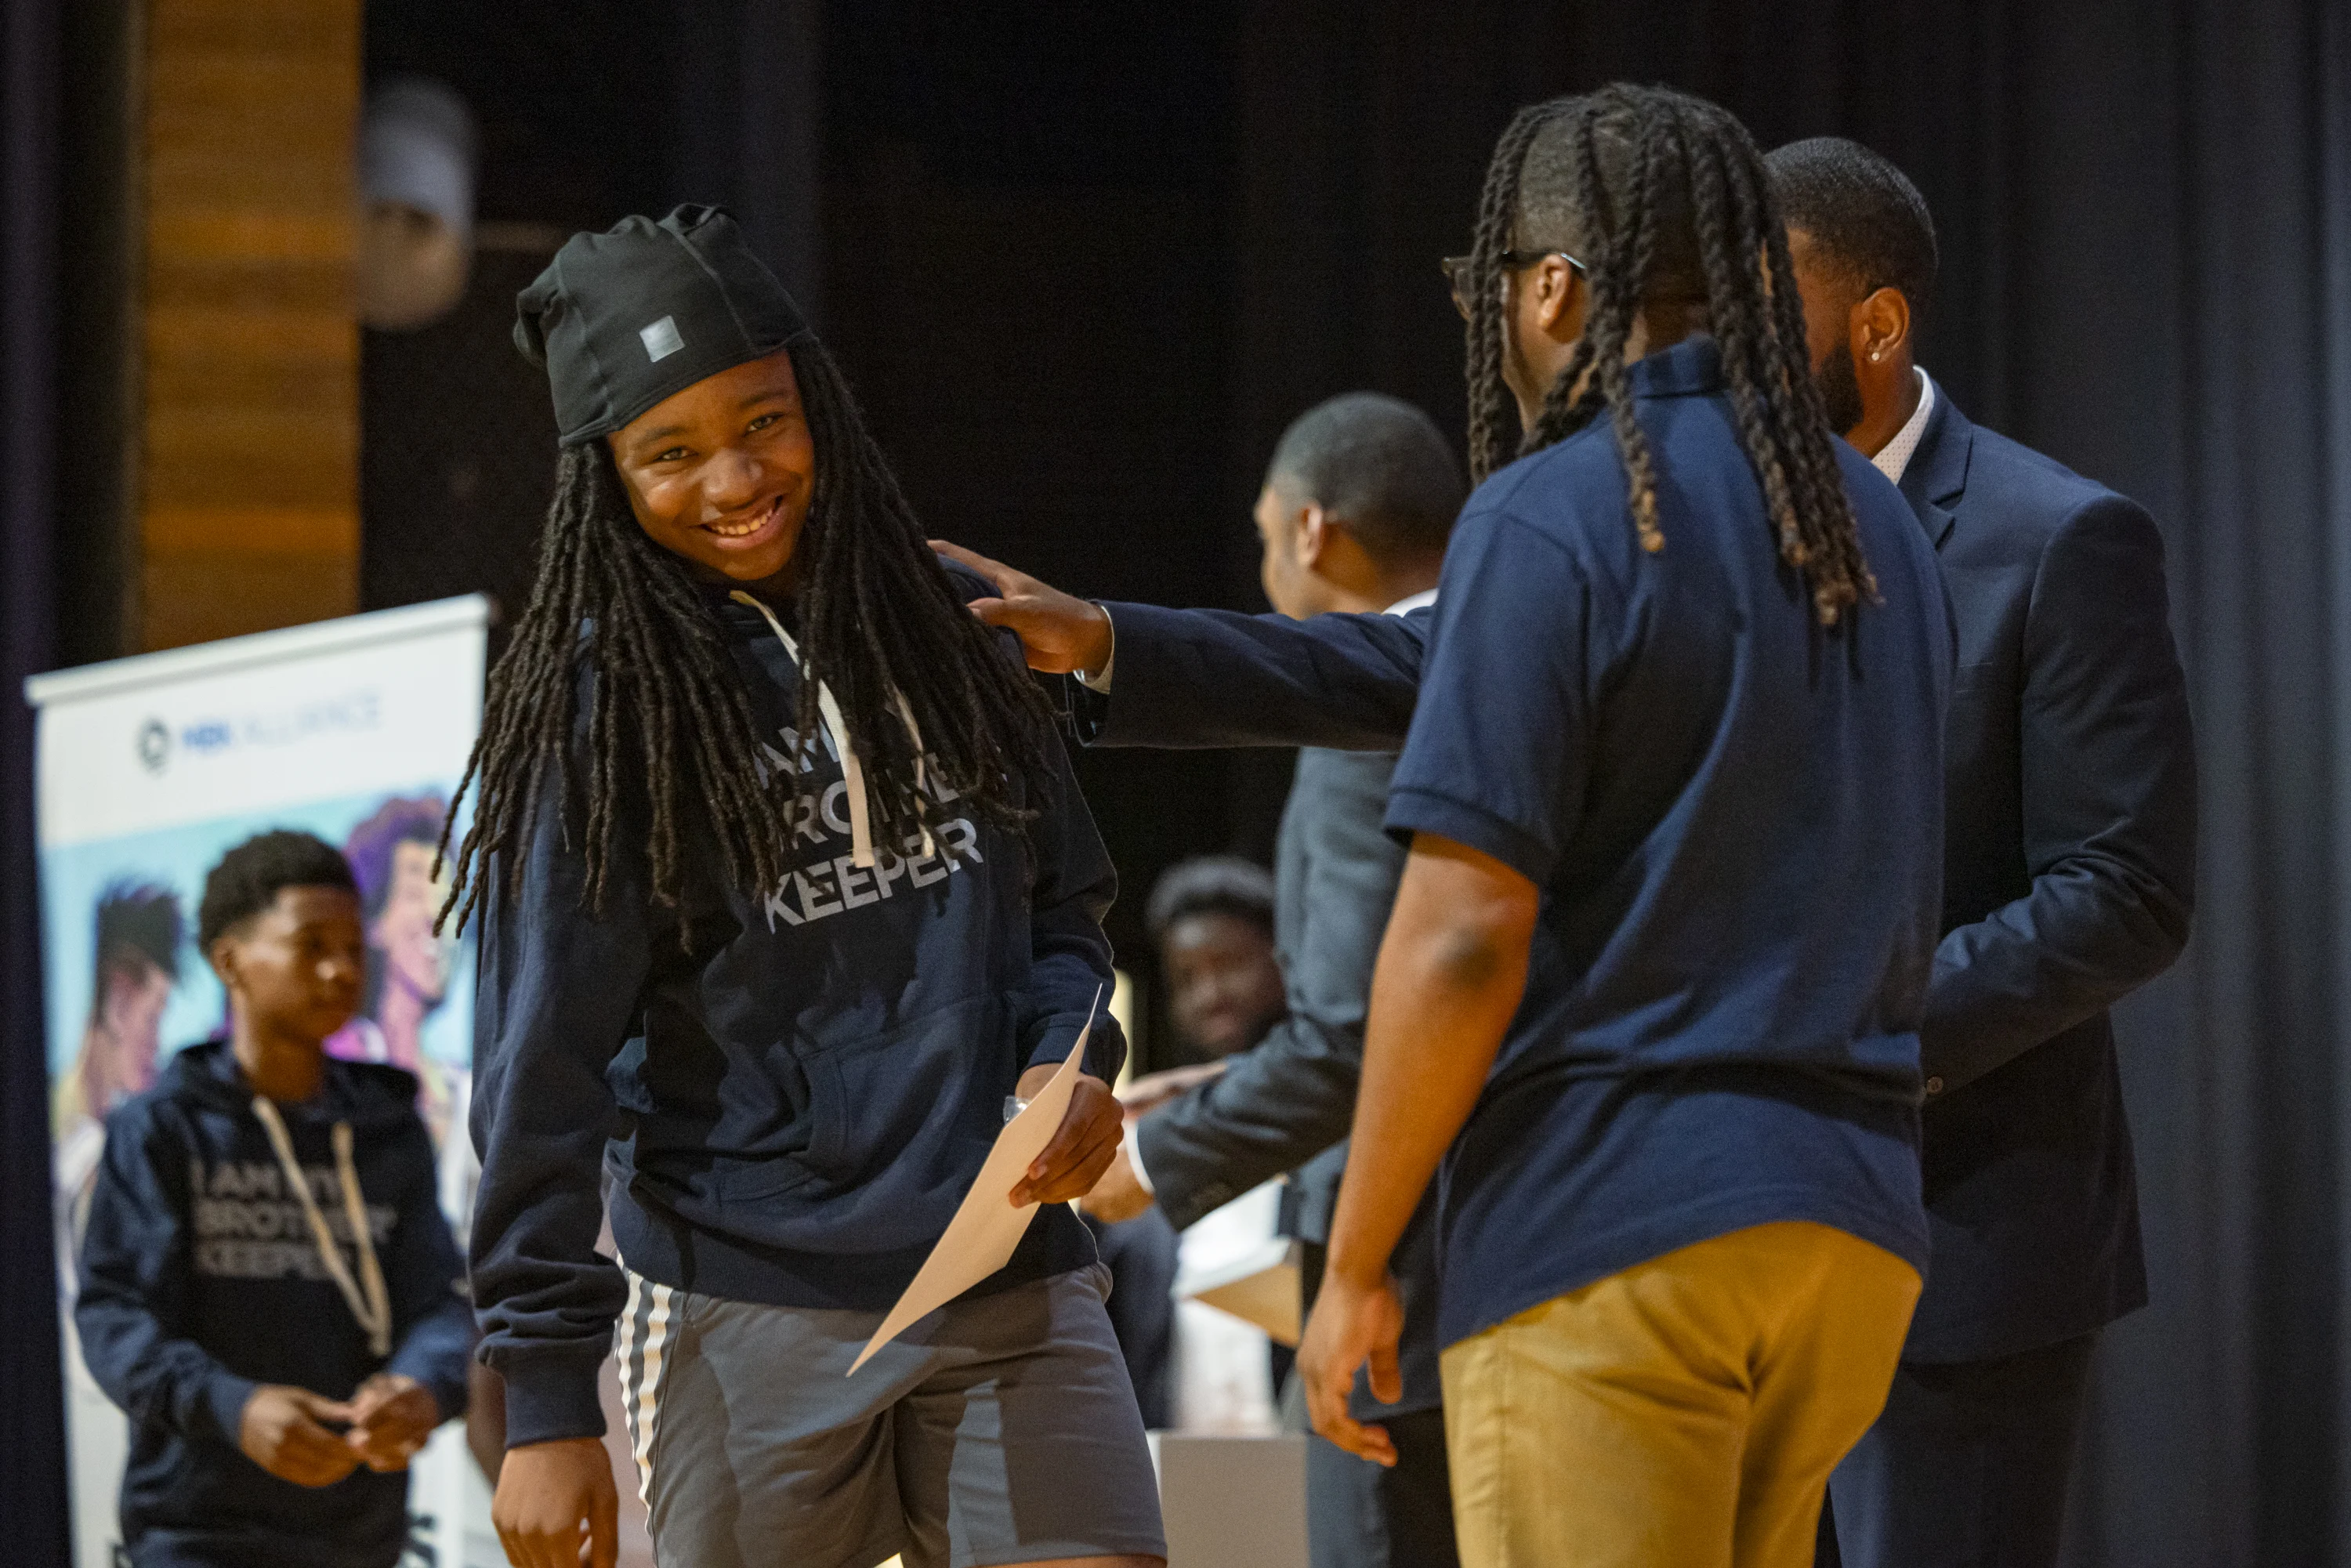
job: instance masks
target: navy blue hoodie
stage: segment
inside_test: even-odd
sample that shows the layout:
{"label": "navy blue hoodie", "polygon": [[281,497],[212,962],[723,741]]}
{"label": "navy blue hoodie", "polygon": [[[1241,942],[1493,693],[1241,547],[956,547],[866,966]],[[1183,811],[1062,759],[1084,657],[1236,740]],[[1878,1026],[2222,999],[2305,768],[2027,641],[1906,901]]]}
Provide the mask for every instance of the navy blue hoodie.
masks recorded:
{"label": "navy blue hoodie", "polygon": [[[408,1476],[360,1469],[328,1488],[307,1488],[271,1477],[236,1447],[242,1409],[259,1384],[289,1384],[340,1400],[378,1370],[408,1375],[431,1390],[445,1418],[463,1413],[472,1328],[457,1250],[437,1203],[434,1151],[415,1110],[416,1079],[395,1067],[328,1060],[321,1092],[308,1103],[279,1105],[294,1153],[334,1234],[349,1235],[330,1137],[336,1121],[352,1126],[353,1163],[393,1314],[392,1357],[381,1360],[325,1267],[228,1044],[215,1040],[179,1051],[153,1087],[110,1114],[81,1255],[77,1323],[90,1374],[130,1418],[130,1451],[121,1493],[121,1523],[131,1563],[263,1568],[390,1568],[405,1541]],[[343,1262],[357,1278],[357,1252],[345,1239]]]}
{"label": "navy blue hoodie", "polygon": [[[1112,954],[1099,925],[1114,894],[1114,873],[1059,746],[1050,745],[1055,773],[1021,833],[949,810],[932,843],[879,844],[875,866],[854,866],[846,788],[829,736],[797,737],[795,664],[757,609],[714,602],[774,766],[799,756],[817,800],[795,825],[803,868],[764,896],[727,885],[706,823],[680,828],[686,886],[674,908],[651,899],[641,786],[622,789],[601,913],[585,908],[581,773],[591,685],[585,670],[567,788],[546,792],[511,901],[503,862],[486,872],[472,1126],[483,1168],[471,1240],[486,1360],[506,1379],[509,1446],[602,1432],[595,1376],[626,1291],[620,1270],[594,1251],[603,1212],[599,1166],[608,1178],[612,1237],[630,1270],[673,1288],[772,1305],[884,1310],[903,1292],[977,1174],[1022,1071],[1064,1058],[1101,992],[1086,1070],[1113,1078],[1125,1048],[1107,1012]],[[1009,1265],[983,1291],[1092,1263],[1091,1238],[1065,1205],[1040,1212]],[[991,591],[973,574],[949,569],[966,600]]]}

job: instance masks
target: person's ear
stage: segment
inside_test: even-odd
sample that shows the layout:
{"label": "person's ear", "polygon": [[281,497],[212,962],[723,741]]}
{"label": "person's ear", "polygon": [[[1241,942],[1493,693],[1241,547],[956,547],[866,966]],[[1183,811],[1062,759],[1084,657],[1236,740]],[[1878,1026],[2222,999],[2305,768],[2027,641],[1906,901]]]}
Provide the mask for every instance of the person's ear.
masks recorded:
{"label": "person's ear", "polygon": [[1547,335],[1564,340],[1576,335],[1581,325],[1571,320],[1571,313],[1581,275],[1559,255],[1545,256],[1538,265],[1531,286],[1535,289],[1536,322]]}
{"label": "person's ear", "polygon": [[1884,286],[1857,301],[1851,312],[1852,349],[1855,361],[1880,365],[1907,346],[1912,323],[1907,298],[1896,288]]}
{"label": "person's ear", "polygon": [[237,972],[238,941],[233,934],[225,934],[215,938],[206,955],[208,963],[225,991],[233,997],[241,992],[241,979]]}
{"label": "person's ear", "polygon": [[1311,570],[1317,565],[1329,541],[1330,523],[1323,507],[1318,503],[1309,503],[1300,509],[1297,558],[1301,567]]}

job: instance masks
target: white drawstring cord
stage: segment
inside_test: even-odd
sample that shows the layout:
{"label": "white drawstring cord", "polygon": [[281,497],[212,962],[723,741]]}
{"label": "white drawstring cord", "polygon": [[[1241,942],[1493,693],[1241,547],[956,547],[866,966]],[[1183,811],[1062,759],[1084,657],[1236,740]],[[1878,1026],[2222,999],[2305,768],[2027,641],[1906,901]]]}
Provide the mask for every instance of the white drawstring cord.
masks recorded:
{"label": "white drawstring cord", "polygon": [[[902,692],[893,687],[892,696],[909,734],[914,755],[914,786],[918,800],[926,793],[925,753],[918,723],[909,703]],[[927,858],[935,854],[935,844],[928,822],[922,823],[922,854]]]}
{"label": "white drawstring cord", "polygon": [[368,1335],[372,1354],[380,1359],[390,1356],[392,1319],[387,1290],[374,1248],[355,1167],[352,1130],[347,1121],[334,1123],[331,1136],[346,1217],[352,1231],[365,1288],[354,1281],[297,1160],[287,1130],[277,1106],[266,1096],[256,1095],[251,1103],[275,1149],[283,1172],[299,1201],[328,1273],[340,1289],[358,1322]]}
{"label": "white drawstring cord", "polygon": [[[850,812],[853,864],[861,869],[876,865],[870,822],[870,811],[862,762],[851,742],[845,721],[830,687],[820,680],[816,688],[820,716],[841,763]],[[799,664],[797,646],[769,606],[750,593],[735,590],[729,598],[759,612],[796,666]],[[910,706],[901,691],[893,690],[892,695],[910,735],[914,753],[915,787],[919,794],[925,785],[925,765],[920,730]],[[923,852],[926,856],[935,852],[933,837],[926,823],[923,830]]]}

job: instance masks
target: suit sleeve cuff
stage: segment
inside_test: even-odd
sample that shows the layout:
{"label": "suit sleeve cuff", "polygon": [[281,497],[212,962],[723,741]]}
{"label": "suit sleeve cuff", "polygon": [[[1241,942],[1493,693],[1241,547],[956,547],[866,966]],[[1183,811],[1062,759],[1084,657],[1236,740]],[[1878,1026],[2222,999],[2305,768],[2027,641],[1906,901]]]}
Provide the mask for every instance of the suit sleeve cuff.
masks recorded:
{"label": "suit sleeve cuff", "polygon": [[606,1425],[597,1381],[603,1353],[600,1346],[585,1355],[544,1354],[510,1359],[498,1368],[505,1381],[507,1399],[507,1448],[512,1448],[542,1442],[581,1437],[602,1437]]}

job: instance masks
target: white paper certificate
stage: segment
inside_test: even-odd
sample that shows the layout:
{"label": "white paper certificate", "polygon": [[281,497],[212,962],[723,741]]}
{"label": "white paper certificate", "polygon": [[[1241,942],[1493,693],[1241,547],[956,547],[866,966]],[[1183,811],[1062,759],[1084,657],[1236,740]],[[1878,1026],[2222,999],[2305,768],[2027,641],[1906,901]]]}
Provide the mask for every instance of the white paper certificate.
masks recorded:
{"label": "white paper certificate", "polygon": [[852,1374],[913,1323],[1004,1267],[1009,1260],[1039,1207],[1033,1203],[1015,1207],[1007,1197],[1059,1129],[1074,1091],[1091,1030],[1092,1008],[1088,1018],[1065,1061],[1045,1085],[1003,1129],[974,1183],[929,1257],[848,1371]]}

